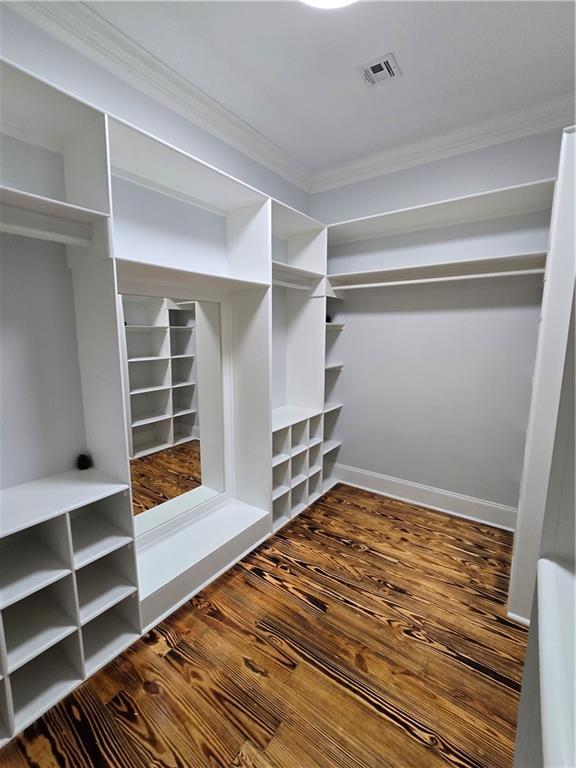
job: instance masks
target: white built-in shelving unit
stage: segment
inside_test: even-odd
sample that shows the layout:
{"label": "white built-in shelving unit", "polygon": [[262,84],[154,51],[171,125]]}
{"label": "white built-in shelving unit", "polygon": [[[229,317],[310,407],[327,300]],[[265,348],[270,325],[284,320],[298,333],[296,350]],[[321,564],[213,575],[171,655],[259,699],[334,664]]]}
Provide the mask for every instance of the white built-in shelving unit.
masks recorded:
{"label": "white built-in shelving unit", "polygon": [[170,299],[125,294],[122,298],[122,308],[125,336],[125,364],[129,406],[131,458],[137,458],[199,438],[199,418],[197,402],[195,303],[191,301],[181,303]]}

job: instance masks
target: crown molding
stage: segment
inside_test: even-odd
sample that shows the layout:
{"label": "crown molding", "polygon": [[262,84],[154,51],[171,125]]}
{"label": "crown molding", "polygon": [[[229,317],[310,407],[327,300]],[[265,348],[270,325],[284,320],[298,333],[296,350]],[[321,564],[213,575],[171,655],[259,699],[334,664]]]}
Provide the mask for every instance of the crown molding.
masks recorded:
{"label": "crown molding", "polygon": [[317,193],[349,185],[420,165],[485,148],[494,145],[555,129],[559,129],[574,123],[575,111],[574,99],[569,97],[543,105],[539,105],[527,110],[511,113],[479,123],[464,129],[447,133],[427,140],[382,151],[346,163],[315,171],[310,192]]}
{"label": "crown molding", "polygon": [[416,143],[403,145],[371,154],[355,160],[323,169],[312,171],[254,128],[178,74],[82,2],[7,2],[9,7],[28,21],[109,71],[116,76],[301,189],[312,194],[343,187],[402,170],[569,125],[574,124],[574,98],[568,98],[501,116]]}
{"label": "crown molding", "polygon": [[312,172],[269,139],[188,81],[132,40],[91,8],[80,2],[8,2],[8,6],[20,16],[147,95],[303,190],[309,191],[312,184]]}

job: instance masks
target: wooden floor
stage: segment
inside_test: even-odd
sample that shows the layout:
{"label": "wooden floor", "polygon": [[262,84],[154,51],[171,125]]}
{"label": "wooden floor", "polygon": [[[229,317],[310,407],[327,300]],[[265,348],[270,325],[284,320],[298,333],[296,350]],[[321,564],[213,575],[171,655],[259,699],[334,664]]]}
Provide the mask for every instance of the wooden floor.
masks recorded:
{"label": "wooden floor", "polygon": [[505,607],[512,543],[509,533],[390,500],[341,485],[159,626],[42,719],[0,755],[1,768],[84,768],[88,766],[198,768],[229,766],[248,768],[421,768],[451,766],[482,768],[511,766],[526,631],[506,618]]}
{"label": "wooden floor", "polygon": [[133,502],[133,514],[137,515],[171,499],[181,495],[200,486],[202,482],[201,477],[200,440],[194,440],[130,461]]}

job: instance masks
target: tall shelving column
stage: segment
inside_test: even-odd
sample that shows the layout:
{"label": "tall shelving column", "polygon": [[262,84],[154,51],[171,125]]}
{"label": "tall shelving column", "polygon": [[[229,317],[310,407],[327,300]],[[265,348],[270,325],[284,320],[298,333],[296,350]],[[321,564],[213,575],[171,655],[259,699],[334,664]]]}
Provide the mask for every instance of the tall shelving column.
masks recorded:
{"label": "tall shelving column", "polygon": [[173,445],[177,445],[199,438],[199,427],[196,367],[196,323],[195,302],[175,302],[167,299],[170,331],[170,346],[172,389]]}
{"label": "tall shelving column", "polygon": [[[341,444],[338,434],[338,422],[343,405],[337,396],[338,388],[338,382],[344,366],[338,353],[340,335],[344,328],[344,323],[326,321],[325,326],[326,339],[325,370],[325,396],[323,422],[323,441],[322,452],[323,482],[322,491],[327,492],[336,482],[334,475],[334,467]],[[327,317],[332,318],[332,308],[334,300],[327,299]]]}

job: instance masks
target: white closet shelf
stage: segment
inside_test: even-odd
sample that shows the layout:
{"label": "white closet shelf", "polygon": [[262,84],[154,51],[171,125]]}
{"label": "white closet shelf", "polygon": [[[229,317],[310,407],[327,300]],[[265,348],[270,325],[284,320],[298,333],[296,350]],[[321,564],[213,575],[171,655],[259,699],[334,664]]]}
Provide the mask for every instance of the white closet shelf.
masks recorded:
{"label": "white closet shelf", "polygon": [[312,448],[318,445],[323,442],[322,438],[320,437],[311,437],[309,441],[309,448]]}
{"label": "white closet shelf", "polygon": [[106,520],[100,515],[92,515],[88,512],[71,520],[73,547],[74,565],[77,570],[131,542],[131,538],[120,529]]}
{"label": "white closet shelf", "polygon": [[157,385],[159,386],[143,387],[139,388],[130,390],[130,395],[137,395],[166,390],[172,389],[174,385]]}
{"label": "white closet shelf", "polygon": [[344,406],[340,403],[332,402],[327,402],[324,406],[324,414],[325,414],[339,410]]}
{"label": "white closet shelf", "polygon": [[357,219],[338,222],[328,227],[328,244],[343,243],[433,228],[460,224],[551,209],[555,179],[549,178],[535,182],[493,190],[486,192],[393,211]]}
{"label": "white closet shelf", "polygon": [[131,332],[156,331],[164,331],[168,330],[169,326],[165,325],[125,325],[124,327],[126,331]]}
{"label": "white closet shelf", "polygon": [[320,273],[318,273],[282,262],[272,261],[272,266],[273,284],[281,286],[299,288],[306,290],[311,288],[325,276]]}
{"label": "white closet shelf", "polygon": [[290,487],[286,485],[282,485],[273,489],[273,493],[272,496],[274,501],[279,498],[283,496],[290,491]]}
{"label": "white closet shelf", "polygon": [[186,415],[196,414],[197,413],[196,409],[190,408],[184,408],[186,409],[181,409],[173,412],[173,416],[174,418]]}
{"label": "white closet shelf", "polygon": [[116,657],[137,639],[139,635],[122,616],[112,609],[100,615],[84,627],[83,635],[86,671],[87,676],[93,674]]}
{"label": "white closet shelf", "polygon": [[311,467],[310,465],[308,472],[308,476],[311,477],[313,476],[322,470],[322,466],[320,465],[312,465]]}
{"label": "white closet shelf", "polygon": [[114,570],[107,567],[98,567],[101,563],[94,563],[92,567],[88,567],[79,571],[77,575],[80,613],[80,620],[82,625],[87,623],[135,592],[137,588]]}
{"label": "white closet shelf", "polygon": [[290,457],[290,455],[286,454],[278,454],[273,457],[272,465],[274,467],[289,461]]}
{"label": "white closet shelf", "polygon": [[289,523],[291,519],[289,515],[282,515],[273,520],[273,532],[276,533],[282,528]]}
{"label": "white closet shelf", "polygon": [[66,472],[48,476],[26,483],[8,488],[0,492],[0,538],[10,534],[99,500],[127,490],[129,486],[119,483],[98,469],[92,468],[85,470],[71,470]]}
{"label": "white closet shelf", "polygon": [[20,731],[29,725],[81,683],[81,678],[68,659],[61,646],[55,646],[23,667],[19,669],[12,679],[12,690],[14,705],[16,731]]}
{"label": "white closet shelf", "polygon": [[292,509],[291,516],[292,519],[301,513],[307,508],[307,504],[300,502],[295,505]]}
{"label": "white closet shelf", "polygon": [[573,568],[564,563],[548,559],[540,559],[538,563],[538,626],[540,677],[540,687],[544,764],[548,766],[561,766],[573,764],[574,754],[573,730],[574,718],[574,626],[576,587],[576,579]]}
{"label": "white closet shelf", "polygon": [[138,450],[135,450],[133,458],[141,458],[152,453],[166,449],[171,447],[172,443],[168,442],[163,442],[151,441],[141,446]]}
{"label": "white closet shelf", "polygon": [[194,331],[194,327],[192,326],[185,326],[171,325],[169,327],[171,331],[185,331],[191,333],[195,332]]}
{"label": "white closet shelf", "polygon": [[318,233],[325,229],[325,225],[309,216],[278,201],[272,199],[272,233],[273,237],[281,239],[288,239],[295,236],[316,232]]}
{"label": "white closet shelf", "polygon": [[199,438],[191,434],[186,434],[174,438],[174,445],[180,445],[194,440]]}
{"label": "white closet shelf", "polygon": [[329,372],[334,371],[338,371],[342,370],[344,366],[343,363],[334,363],[330,364],[326,364],[325,369],[325,371]]}
{"label": "white closet shelf", "polygon": [[315,492],[309,495],[309,504],[310,505],[316,502],[322,496],[322,492]]}
{"label": "white closet shelf", "polygon": [[546,252],[528,252],[501,256],[496,258],[488,258],[458,261],[432,263],[408,267],[329,275],[329,282],[335,290],[350,290],[371,287],[381,287],[411,284],[442,282],[483,278],[516,276],[545,273]]}
{"label": "white closet shelf", "polygon": [[171,419],[171,414],[160,414],[137,419],[132,421],[131,424],[132,427],[144,426],[150,424]]}
{"label": "white closet shelf", "polygon": [[336,485],[338,481],[336,478],[330,477],[324,479],[322,492],[323,494],[327,492]]}
{"label": "white closet shelf", "polygon": [[27,599],[12,606],[4,617],[7,653],[8,672],[12,673],[20,667],[45,651],[75,631],[77,627],[59,604],[44,593],[38,593]]}
{"label": "white closet shelf", "polygon": [[196,356],[193,354],[179,354],[177,355],[172,355],[171,358],[174,359],[183,359],[190,358],[192,359]]}
{"label": "white closet shelf", "polygon": [[324,325],[326,325],[326,330],[342,331],[344,329],[345,325],[344,323],[334,323],[330,322],[329,324],[328,322]]}
{"label": "white closet shelf", "polygon": [[323,455],[324,455],[340,447],[342,442],[334,440],[328,440],[324,442],[322,451]]}
{"label": "white closet shelf", "polygon": [[322,411],[314,409],[297,406],[286,405],[272,410],[272,428],[273,432],[309,419],[322,413]]}
{"label": "white closet shelf", "polygon": [[2,553],[3,560],[0,578],[0,610],[30,595],[68,575],[71,571],[60,558],[38,539],[28,540],[24,551],[17,545],[9,547]]}
{"label": "white closet shelf", "polygon": [[196,382],[176,382],[171,385],[172,389],[184,387],[190,387],[195,386]]}
{"label": "white closet shelf", "polygon": [[300,485],[307,480],[307,475],[302,473],[294,476],[291,481],[291,488],[294,488]]}
{"label": "white closet shelf", "polygon": [[163,356],[148,356],[136,357],[128,358],[128,363],[152,362],[169,360],[171,358],[168,356]]}
{"label": "white closet shelf", "polygon": [[309,447],[308,444],[300,444],[293,447],[292,447],[291,451],[291,455],[293,458],[304,452],[308,450]]}

